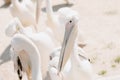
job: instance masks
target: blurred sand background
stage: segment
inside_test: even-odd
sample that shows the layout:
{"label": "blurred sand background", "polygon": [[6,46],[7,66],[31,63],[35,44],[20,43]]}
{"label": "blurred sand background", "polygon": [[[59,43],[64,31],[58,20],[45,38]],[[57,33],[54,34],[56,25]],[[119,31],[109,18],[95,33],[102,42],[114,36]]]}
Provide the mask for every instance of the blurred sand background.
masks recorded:
{"label": "blurred sand background", "polygon": [[[76,3],[74,5],[70,6],[73,9],[79,12],[80,18],[80,31],[81,31],[85,41],[87,45],[83,48],[86,52],[86,54],[91,60],[95,74],[97,74],[100,76],[97,78],[104,77],[109,77],[101,80],[120,80],[120,57],[120,0],[74,0],[76,1],[72,0]],[[9,10],[9,7],[7,6],[2,6],[4,5],[4,1],[2,0],[0,0],[0,42],[0,80],[18,80],[16,73],[14,72],[13,63],[10,59],[9,50],[10,38],[8,38],[5,34],[5,28],[8,23],[13,19]],[[63,4],[65,4],[64,0],[52,0],[53,2],[53,8],[57,9],[66,5]],[[43,20],[41,21],[44,21],[46,14],[43,9],[45,6],[45,1],[44,4],[42,6],[42,16]],[[41,26],[44,26],[44,22],[41,22]],[[117,60],[115,59],[118,58]]]}

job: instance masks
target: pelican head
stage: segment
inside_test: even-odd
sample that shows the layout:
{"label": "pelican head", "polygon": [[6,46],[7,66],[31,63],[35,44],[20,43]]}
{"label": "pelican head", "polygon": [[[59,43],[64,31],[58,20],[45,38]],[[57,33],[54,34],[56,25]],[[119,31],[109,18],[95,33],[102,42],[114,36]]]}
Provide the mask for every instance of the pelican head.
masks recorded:
{"label": "pelican head", "polygon": [[6,35],[10,37],[13,36],[16,31],[16,25],[14,21],[11,21],[7,26],[5,32]]}
{"label": "pelican head", "polygon": [[60,58],[58,68],[59,73],[65,65],[67,61],[70,56],[70,54],[71,54],[74,47],[74,43],[76,40],[76,39],[78,32],[78,24],[77,26],[78,22],[78,18],[77,17],[73,17],[72,19],[68,21],[65,27],[65,31],[64,38],[61,51],[60,56]]}
{"label": "pelican head", "polygon": [[59,9],[57,13],[59,14],[58,18],[61,24],[63,24],[64,27],[66,25],[66,21],[67,22],[73,17],[78,17],[79,18],[78,12],[75,12],[77,11],[70,9],[72,8],[65,7],[60,9]]}
{"label": "pelican head", "polygon": [[59,37],[60,41],[62,42],[62,41],[64,37],[65,29],[66,23],[72,19],[74,17],[79,18],[78,12],[75,12],[77,11],[70,9],[72,8],[65,7],[63,8],[62,8],[57,11],[58,15],[58,19],[60,26],[59,30],[61,37]]}
{"label": "pelican head", "polygon": [[14,18],[6,27],[5,33],[8,37],[12,37],[13,35],[19,31],[18,18]]}

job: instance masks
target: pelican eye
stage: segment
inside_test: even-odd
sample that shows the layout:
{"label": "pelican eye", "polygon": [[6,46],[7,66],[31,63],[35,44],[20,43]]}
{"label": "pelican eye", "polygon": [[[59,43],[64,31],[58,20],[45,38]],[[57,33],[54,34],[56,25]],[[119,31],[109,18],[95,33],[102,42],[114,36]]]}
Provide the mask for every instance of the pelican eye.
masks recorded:
{"label": "pelican eye", "polygon": [[68,21],[71,23],[72,23],[72,20]]}

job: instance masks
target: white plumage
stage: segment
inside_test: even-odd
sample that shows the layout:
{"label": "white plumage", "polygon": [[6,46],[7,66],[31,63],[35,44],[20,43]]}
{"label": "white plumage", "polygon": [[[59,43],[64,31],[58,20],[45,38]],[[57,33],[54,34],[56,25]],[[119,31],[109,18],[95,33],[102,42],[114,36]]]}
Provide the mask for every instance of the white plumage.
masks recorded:
{"label": "white plumage", "polygon": [[[65,29],[65,25],[67,21],[68,21],[73,17],[79,18],[79,17],[78,13],[70,8],[66,7],[61,8],[55,13],[53,12],[51,0],[46,0],[46,4],[47,18],[47,23],[49,27],[50,29],[51,27],[52,32],[53,30],[54,36],[59,43],[61,44],[64,36]],[[84,46],[85,44],[84,39],[81,33],[82,32],[79,32],[78,39],[77,43]]]}
{"label": "white plumage", "polygon": [[23,1],[15,0],[11,0],[10,11],[13,17],[18,17],[22,23],[25,27],[28,26],[32,25],[36,26],[35,17],[35,5],[30,1],[32,0],[21,0]]}
{"label": "white plumage", "polygon": [[[54,38],[52,38],[47,30],[42,32],[36,33],[29,28],[31,27],[27,28],[24,28],[22,24],[20,22],[18,18],[14,19],[16,21],[12,21],[14,22],[10,24],[12,25],[13,23],[13,26],[8,26],[8,28],[6,28],[6,35],[13,35],[17,33],[23,34],[31,40],[32,40],[35,45],[36,45],[39,50],[39,51],[41,54],[42,69],[43,79],[46,75],[46,72],[48,68],[47,65],[48,65],[50,52],[52,52],[52,51],[55,47]],[[15,32],[12,32],[13,31]]]}
{"label": "white plumage", "polygon": [[[21,68],[21,72],[24,71],[22,72],[26,72],[28,79],[29,80],[30,80],[31,74],[32,76],[32,80],[42,80],[41,65],[41,57],[38,49],[34,43],[29,39],[23,35],[21,34],[15,34],[11,41],[11,44],[12,52],[14,52],[13,55],[14,53],[13,60],[16,67],[17,65],[16,70],[17,68],[19,71],[19,67],[17,66],[20,66]],[[22,65],[18,65],[19,64],[17,60],[18,59],[17,56],[19,57]],[[19,72],[18,74],[20,74]]]}
{"label": "white plumage", "polygon": [[[53,59],[50,63],[49,72],[52,79],[53,80],[81,80],[79,79],[84,80],[94,80],[93,75],[94,75],[92,69],[92,67],[90,63],[87,58],[86,58],[80,54],[79,54],[77,49],[75,49],[79,46],[76,45],[76,39],[78,32],[77,20],[78,19],[74,18],[70,20],[66,26],[65,32],[64,39],[60,55],[60,60],[57,56],[53,58]],[[58,64],[58,68],[57,66]],[[70,66],[71,64],[71,68]]]}

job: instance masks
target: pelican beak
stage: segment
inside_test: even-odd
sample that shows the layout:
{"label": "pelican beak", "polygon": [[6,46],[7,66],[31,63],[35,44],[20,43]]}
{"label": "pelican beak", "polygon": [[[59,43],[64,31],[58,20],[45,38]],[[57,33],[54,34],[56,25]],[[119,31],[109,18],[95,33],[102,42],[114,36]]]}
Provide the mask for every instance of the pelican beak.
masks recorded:
{"label": "pelican beak", "polygon": [[[77,31],[77,26],[76,25],[78,21],[76,21],[76,18],[71,19],[66,25],[65,28],[65,33],[63,42],[62,47],[60,54],[60,57],[58,67],[58,71],[59,73],[62,69],[62,67],[63,69],[65,65],[69,58],[71,53],[72,53],[73,48],[75,39],[76,34],[77,36],[77,32],[76,29]],[[75,33],[75,37],[74,35]]]}

